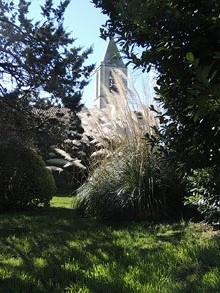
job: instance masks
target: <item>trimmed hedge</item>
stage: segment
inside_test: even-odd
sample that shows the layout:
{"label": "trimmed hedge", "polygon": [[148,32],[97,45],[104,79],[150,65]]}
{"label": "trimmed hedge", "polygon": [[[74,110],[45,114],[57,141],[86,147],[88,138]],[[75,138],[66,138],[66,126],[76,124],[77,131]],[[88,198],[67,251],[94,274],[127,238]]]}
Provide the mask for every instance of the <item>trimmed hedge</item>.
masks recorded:
{"label": "trimmed hedge", "polygon": [[33,150],[18,144],[15,142],[9,142],[5,143],[0,143],[0,148],[0,211],[10,210],[12,209],[19,210],[34,207],[42,206],[44,207],[49,206],[49,202],[56,191],[55,183],[52,175],[50,171],[46,169],[46,165],[38,154]]}

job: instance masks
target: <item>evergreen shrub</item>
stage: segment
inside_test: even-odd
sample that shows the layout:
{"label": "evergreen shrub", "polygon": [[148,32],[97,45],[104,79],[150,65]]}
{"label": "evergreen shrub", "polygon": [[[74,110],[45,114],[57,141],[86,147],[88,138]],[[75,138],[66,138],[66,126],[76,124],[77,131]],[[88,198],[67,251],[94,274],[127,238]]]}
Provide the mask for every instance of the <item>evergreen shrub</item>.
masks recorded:
{"label": "evergreen shrub", "polygon": [[185,204],[191,206],[196,207],[198,212],[202,215],[203,219],[209,222],[220,222],[220,175],[219,171],[216,173],[217,168],[208,167],[210,168],[206,168],[193,170],[192,174],[187,178],[188,191],[188,195],[185,199]]}
{"label": "evergreen shrub", "polygon": [[38,154],[33,150],[11,141],[12,142],[2,143],[0,145],[0,155],[1,159],[0,164],[0,211],[11,210],[11,209],[19,210],[34,207],[42,206],[44,207],[49,206],[49,203],[56,190],[53,177],[50,171],[46,169],[46,165]]}

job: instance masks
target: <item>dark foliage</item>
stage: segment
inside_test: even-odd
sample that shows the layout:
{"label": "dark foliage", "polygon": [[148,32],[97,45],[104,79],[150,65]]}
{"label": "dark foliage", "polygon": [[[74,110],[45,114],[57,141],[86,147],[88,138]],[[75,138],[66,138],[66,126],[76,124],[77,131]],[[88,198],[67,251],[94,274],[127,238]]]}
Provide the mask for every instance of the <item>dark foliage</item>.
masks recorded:
{"label": "dark foliage", "polygon": [[46,169],[46,165],[41,158],[35,151],[18,144],[14,141],[0,144],[0,155],[1,159],[0,164],[0,210],[2,211],[15,209],[17,210],[41,206],[49,206],[49,203],[56,190],[53,177],[50,171]]}
{"label": "dark foliage", "polygon": [[218,165],[220,160],[219,152],[220,130],[219,118],[220,114],[220,22],[220,4],[218,0],[209,1],[205,0],[195,1],[188,0],[184,1],[174,0],[159,1],[137,0],[139,1],[93,0],[94,4],[102,9],[103,13],[107,14],[109,18],[102,30],[103,37],[114,35],[117,37],[128,60],[138,67],[142,66],[144,70],[149,70],[153,66],[158,73],[157,101],[164,107],[164,112],[159,114],[161,123],[160,139],[165,144],[168,155],[178,161],[185,171],[195,168],[200,168]]}
{"label": "dark foliage", "polygon": [[[70,110],[72,119],[69,128],[76,132],[81,130],[80,122],[76,115],[81,108],[80,100],[84,86],[88,84],[88,79],[90,74],[93,69],[93,65],[85,66],[84,63],[88,56],[91,52],[91,48],[82,52],[80,47],[74,47],[74,40],[64,28],[64,14],[70,0],[61,1],[59,5],[55,8],[52,0],[48,0],[41,6],[42,18],[40,21],[34,21],[28,17],[28,13],[30,2],[24,0],[20,0],[17,5],[12,1],[5,0],[0,2],[0,32],[1,36],[0,49],[0,127],[3,134],[2,139],[9,137],[9,138],[17,136],[19,140],[24,142],[24,138],[29,143],[31,138],[35,139],[34,134],[40,139],[40,135],[48,134],[48,140],[51,139],[51,135],[59,142],[60,134],[64,128],[58,116],[54,117],[44,114],[52,107],[65,107]],[[56,127],[57,133],[52,130]]]}
{"label": "dark foliage", "polygon": [[204,169],[198,169],[193,172],[188,178],[188,191],[189,195],[186,199],[186,204],[191,206],[195,206],[199,212],[204,218],[207,221],[212,223],[216,222],[219,223],[220,217],[220,176],[217,174],[215,174],[215,169],[211,168]]}

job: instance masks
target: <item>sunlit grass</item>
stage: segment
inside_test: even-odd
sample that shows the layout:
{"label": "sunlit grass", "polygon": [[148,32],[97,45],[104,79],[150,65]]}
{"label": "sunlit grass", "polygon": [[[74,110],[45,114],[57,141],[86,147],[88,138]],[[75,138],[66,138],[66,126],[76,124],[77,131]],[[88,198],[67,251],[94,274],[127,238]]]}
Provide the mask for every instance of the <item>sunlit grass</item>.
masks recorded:
{"label": "sunlit grass", "polygon": [[218,234],[205,225],[188,223],[151,225],[145,222],[125,224],[102,223],[94,219],[79,218],[72,208],[73,197],[55,197],[52,201],[52,207],[48,209],[41,209],[30,212],[0,215],[0,292],[114,292],[220,292],[220,240]]}
{"label": "sunlit grass", "polygon": [[70,208],[72,209],[76,204],[78,199],[77,198],[77,197],[69,195],[70,196],[57,196],[53,197],[50,203],[50,206],[53,207],[66,208]]}

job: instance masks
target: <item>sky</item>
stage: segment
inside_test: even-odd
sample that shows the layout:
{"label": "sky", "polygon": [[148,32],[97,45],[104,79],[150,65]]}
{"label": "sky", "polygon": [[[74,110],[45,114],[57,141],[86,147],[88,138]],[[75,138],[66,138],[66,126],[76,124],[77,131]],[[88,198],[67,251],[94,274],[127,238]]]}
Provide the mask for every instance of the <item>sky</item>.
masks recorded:
{"label": "sky", "polygon": [[[100,27],[104,24],[107,19],[107,17],[101,13],[101,10],[95,7],[93,3],[89,0],[72,0],[66,10],[65,17],[65,27],[68,32],[71,32],[71,36],[75,39],[74,45],[82,47],[86,49],[92,46],[93,48],[93,53],[89,55],[88,64],[92,64],[95,63],[97,67],[98,67],[104,56],[105,51],[107,46],[107,41],[104,41],[100,36]],[[90,83],[85,88],[83,93],[82,102],[85,106],[89,108],[95,105],[95,74],[93,74],[90,79]],[[133,72],[133,79],[138,83],[138,87],[143,87],[140,85],[142,82],[142,76],[149,85],[148,86],[149,95],[152,95],[152,78],[141,75],[140,71]],[[40,5],[43,5],[44,0],[32,0],[30,10],[30,16],[34,18],[39,17],[40,13]],[[54,4],[59,4],[60,0],[54,0]]]}
{"label": "sky", "polygon": [[[93,4],[88,0],[71,0],[68,10],[66,14],[66,22],[67,26],[73,33],[74,38],[77,38],[76,44],[87,48],[91,46],[93,47],[93,53],[89,57],[88,63],[95,63],[97,68],[101,62],[105,52],[107,44],[100,36],[100,28],[102,24],[104,24],[107,18],[101,13],[100,9],[95,8]],[[82,101],[87,107],[91,107],[94,103],[95,95],[95,75],[94,73],[89,84],[84,90]]]}

